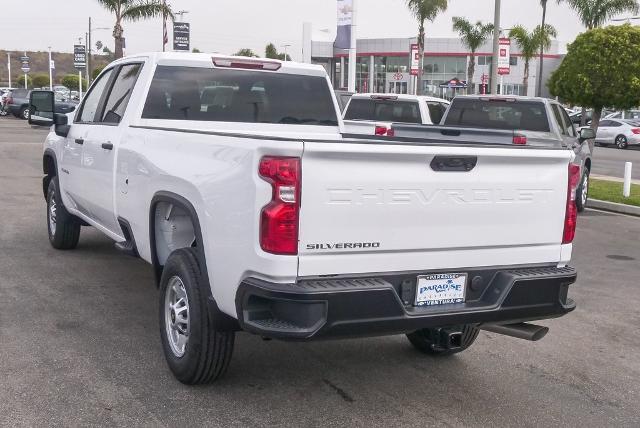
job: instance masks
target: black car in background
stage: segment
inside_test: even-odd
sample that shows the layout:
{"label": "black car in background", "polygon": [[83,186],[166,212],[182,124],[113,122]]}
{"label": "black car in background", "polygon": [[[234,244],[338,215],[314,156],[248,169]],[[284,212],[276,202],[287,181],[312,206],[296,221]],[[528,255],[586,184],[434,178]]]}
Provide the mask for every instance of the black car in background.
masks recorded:
{"label": "black car in background", "polygon": [[[9,93],[7,107],[8,111],[16,117],[27,120],[29,117],[29,101],[31,90],[25,89],[14,89]],[[55,112],[65,114],[74,111],[78,103],[56,100],[55,105]]]}

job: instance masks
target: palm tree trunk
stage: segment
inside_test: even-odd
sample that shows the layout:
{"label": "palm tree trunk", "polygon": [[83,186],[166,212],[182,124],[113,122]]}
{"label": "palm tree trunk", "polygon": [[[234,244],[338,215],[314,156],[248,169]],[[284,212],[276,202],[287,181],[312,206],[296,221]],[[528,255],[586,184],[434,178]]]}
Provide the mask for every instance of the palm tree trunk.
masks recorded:
{"label": "palm tree trunk", "polygon": [[423,95],[423,84],[422,86],[424,63],[425,36],[425,25],[424,21],[421,21],[419,27],[418,43],[419,47],[419,68],[418,75],[416,80],[417,84],[416,95]]}
{"label": "palm tree trunk", "polygon": [[124,48],[123,29],[119,20],[117,20],[113,31],[113,35],[115,43],[115,59],[123,58],[124,53]]}
{"label": "palm tree trunk", "polygon": [[525,94],[523,95],[528,96],[529,88],[528,83],[529,85],[529,68],[530,64],[528,59],[525,60],[524,70],[523,85]]}
{"label": "palm tree trunk", "polygon": [[[543,80],[544,60],[544,45],[543,41],[541,41],[539,61],[540,65],[539,66],[538,82],[537,83],[536,93],[538,97],[542,96],[542,84]],[[546,22],[546,18],[547,0],[543,0],[542,4],[543,8],[542,22],[541,27],[543,34]]]}
{"label": "palm tree trunk", "polygon": [[471,94],[476,94],[475,89],[473,85],[473,78],[475,71],[475,52],[471,52],[471,54],[469,60],[467,75],[467,84]]}

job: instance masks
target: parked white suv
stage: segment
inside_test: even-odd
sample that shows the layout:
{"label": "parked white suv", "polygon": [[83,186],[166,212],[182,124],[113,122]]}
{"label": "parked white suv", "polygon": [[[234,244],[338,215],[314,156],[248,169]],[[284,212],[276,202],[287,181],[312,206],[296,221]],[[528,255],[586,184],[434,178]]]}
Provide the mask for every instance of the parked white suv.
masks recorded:
{"label": "parked white suv", "polygon": [[416,124],[431,125],[440,123],[450,103],[446,100],[432,97],[400,94],[355,94],[351,98],[345,109],[343,116],[346,132],[350,134],[357,134],[385,136],[393,136],[392,123]]}
{"label": "parked white suv", "polygon": [[462,351],[472,345],[480,328],[537,341],[548,329],[522,322],[561,316],[576,308],[567,296],[568,286],[576,280],[576,271],[569,266],[576,219],[574,199],[580,172],[571,164],[573,152],[560,148],[514,145],[510,139],[485,142],[477,130],[458,141],[453,128],[446,142],[439,139],[403,140],[344,137],[338,106],[325,70],[319,66],[267,60],[178,53],[155,53],[124,58],[109,65],[95,81],[75,113],[54,115],[53,92],[33,91],[30,101],[31,124],[54,125],[44,144],[43,166],[49,240],[55,249],[75,249],[83,226],[91,225],[116,242],[118,250],[153,264],[159,288],[160,335],[168,365],[179,380],[188,384],[209,383],[224,373],[231,359],[236,331],[242,330],[268,338],[291,340],[397,334],[407,334],[412,344],[423,353],[445,355]]}

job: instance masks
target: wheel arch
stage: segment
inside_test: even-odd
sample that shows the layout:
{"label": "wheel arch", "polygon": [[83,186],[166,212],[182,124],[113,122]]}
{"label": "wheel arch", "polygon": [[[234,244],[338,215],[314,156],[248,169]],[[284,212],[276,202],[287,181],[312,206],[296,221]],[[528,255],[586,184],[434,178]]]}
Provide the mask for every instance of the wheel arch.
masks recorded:
{"label": "wheel arch", "polygon": [[585,168],[590,174],[592,162],[590,157],[585,160],[584,166],[585,164]]}
{"label": "wheel arch", "polygon": [[239,325],[237,320],[222,312],[219,308],[213,296],[208,272],[203,235],[198,214],[193,204],[188,200],[182,196],[172,192],[166,191],[160,191],[155,193],[151,201],[149,211],[149,241],[151,258],[155,277],[156,286],[159,287],[162,276],[163,265],[159,262],[156,239],[156,210],[159,204],[164,203],[172,204],[187,213],[191,220],[195,237],[197,259],[200,267],[203,281],[206,288],[208,308],[209,313],[220,329],[225,330],[235,331],[240,329]]}
{"label": "wheel arch", "polygon": [[44,175],[43,180],[43,193],[46,200],[47,192],[50,180],[58,174],[57,160],[55,152],[51,149],[45,149],[43,156],[43,171]]}

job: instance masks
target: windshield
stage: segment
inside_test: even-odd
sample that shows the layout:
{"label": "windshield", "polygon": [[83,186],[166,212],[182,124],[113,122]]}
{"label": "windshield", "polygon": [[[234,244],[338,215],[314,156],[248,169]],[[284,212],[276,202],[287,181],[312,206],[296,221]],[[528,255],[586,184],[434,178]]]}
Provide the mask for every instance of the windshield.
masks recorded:
{"label": "windshield", "polygon": [[337,126],[338,120],[330,88],[325,78],[321,77],[243,70],[226,70],[190,67],[159,66],[155,73],[141,118],[154,119],[235,122],[282,124]]}
{"label": "windshield", "polygon": [[458,98],[453,101],[444,124],[450,126],[457,126],[477,128],[484,128],[506,130],[516,130],[546,132],[550,131],[549,122],[544,103],[533,101],[515,101],[479,99],[468,99]]}

